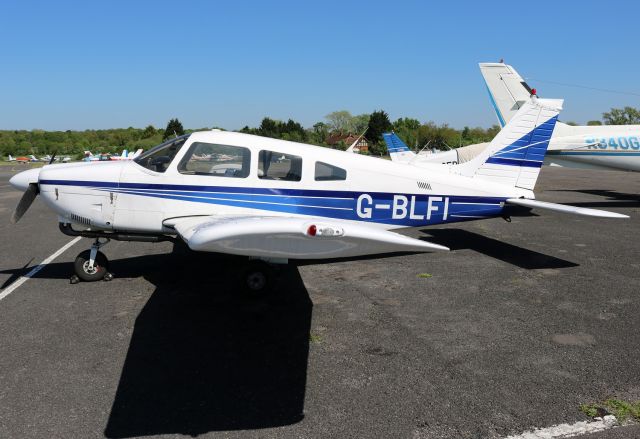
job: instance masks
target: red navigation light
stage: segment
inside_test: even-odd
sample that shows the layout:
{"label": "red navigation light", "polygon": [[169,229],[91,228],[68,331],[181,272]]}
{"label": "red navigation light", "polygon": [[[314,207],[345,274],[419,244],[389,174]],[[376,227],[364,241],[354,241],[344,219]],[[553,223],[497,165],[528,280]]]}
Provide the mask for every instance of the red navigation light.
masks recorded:
{"label": "red navigation light", "polygon": [[537,91],[534,87],[531,91],[531,95],[533,95],[537,96]]}
{"label": "red navigation light", "polygon": [[317,229],[316,225],[311,225],[308,227],[307,234],[310,236],[316,236],[317,230]]}

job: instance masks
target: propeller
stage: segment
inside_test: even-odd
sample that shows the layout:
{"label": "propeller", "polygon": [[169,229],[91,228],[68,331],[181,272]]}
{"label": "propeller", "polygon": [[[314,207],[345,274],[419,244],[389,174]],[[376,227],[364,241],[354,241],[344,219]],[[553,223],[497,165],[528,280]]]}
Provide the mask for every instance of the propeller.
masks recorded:
{"label": "propeller", "polygon": [[51,165],[55,160],[55,159],[57,152],[54,152],[48,164]]}
{"label": "propeller", "polygon": [[35,199],[39,192],[39,188],[37,183],[29,183],[27,190],[25,191],[16,208],[12,216],[11,221],[14,224],[18,222],[31,205]]}

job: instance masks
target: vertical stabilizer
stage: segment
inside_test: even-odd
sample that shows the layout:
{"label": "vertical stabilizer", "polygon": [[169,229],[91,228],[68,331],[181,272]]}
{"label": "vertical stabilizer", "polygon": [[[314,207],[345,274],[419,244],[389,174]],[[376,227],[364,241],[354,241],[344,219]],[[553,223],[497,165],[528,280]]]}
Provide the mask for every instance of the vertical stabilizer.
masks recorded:
{"label": "vertical stabilizer", "polygon": [[508,123],[497,135],[486,149],[473,159],[456,167],[462,175],[526,189],[533,190],[537,179],[560,111],[564,100],[540,99],[533,97],[527,100]]}
{"label": "vertical stabilizer", "polygon": [[504,127],[531,96],[532,90],[518,73],[512,66],[501,63],[480,63],[479,66],[485,82],[493,108],[496,113],[500,125]]}
{"label": "vertical stabilizer", "polygon": [[417,155],[409,149],[409,148],[395,133],[391,132],[392,133],[383,133],[383,138],[387,148],[389,154],[392,161],[404,163],[409,162]]}

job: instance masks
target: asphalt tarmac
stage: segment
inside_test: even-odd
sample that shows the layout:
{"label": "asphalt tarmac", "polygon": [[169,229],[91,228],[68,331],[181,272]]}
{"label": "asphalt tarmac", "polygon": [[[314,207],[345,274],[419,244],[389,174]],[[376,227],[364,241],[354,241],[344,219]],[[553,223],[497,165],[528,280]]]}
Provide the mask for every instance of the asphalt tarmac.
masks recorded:
{"label": "asphalt tarmac", "polygon": [[[544,211],[506,221],[494,219],[403,232],[453,248],[449,253],[411,254],[325,263],[292,264],[281,273],[277,294],[254,300],[240,294],[235,280],[240,259],[192,253],[180,245],[113,242],[104,248],[116,278],[110,282],[69,284],[73,259],[91,243],[85,238],[0,301],[0,438],[125,438],[152,436],[319,438],[324,437],[411,438],[499,438],[542,427],[587,420],[578,406],[613,397],[640,401],[640,263],[637,239],[640,234],[640,173],[570,170],[544,167],[536,189],[538,199],[630,214],[631,220],[586,218]],[[25,166],[0,166],[0,292],[72,239],[58,232],[56,217],[38,199],[17,226],[8,222],[21,194],[9,188],[8,177]],[[582,437],[595,438],[640,438],[638,425]]]}

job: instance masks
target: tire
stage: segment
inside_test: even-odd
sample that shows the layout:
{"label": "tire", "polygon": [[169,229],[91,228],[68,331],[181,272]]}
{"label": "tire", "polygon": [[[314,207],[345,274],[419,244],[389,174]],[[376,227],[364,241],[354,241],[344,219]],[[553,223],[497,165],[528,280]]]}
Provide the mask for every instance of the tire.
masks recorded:
{"label": "tire", "polygon": [[273,268],[265,262],[258,260],[253,260],[248,262],[242,272],[241,280],[244,291],[253,296],[260,297],[272,291],[274,285],[275,275]]}
{"label": "tire", "polygon": [[90,282],[102,280],[107,272],[108,265],[108,261],[106,257],[102,252],[98,251],[94,263],[94,270],[91,272],[87,271],[87,268],[90,257],[90,250],[87,250],[80,253],[76,258],[74,264],[74,269],[77,276],[84,281]]}

